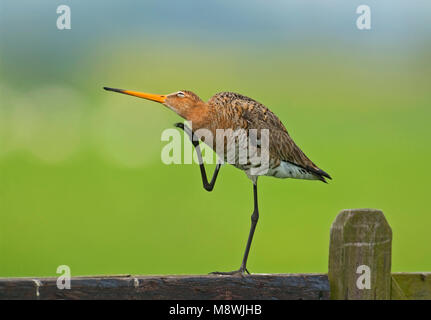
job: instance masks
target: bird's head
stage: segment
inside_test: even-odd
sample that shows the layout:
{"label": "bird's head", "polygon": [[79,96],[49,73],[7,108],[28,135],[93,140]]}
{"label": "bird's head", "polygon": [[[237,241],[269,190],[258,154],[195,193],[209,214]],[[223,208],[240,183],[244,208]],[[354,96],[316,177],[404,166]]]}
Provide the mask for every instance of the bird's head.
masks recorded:
{"label": "bird's head", "polygon": [[104,87],[105,90],[112,91],[129,95],[142,98],[153,101],[161,103],[169,108],[185,119],[188,120],[194,120],[197,114],[202,113],[204,108],[206,104],[195,94],[193,92],[184,90],[165,95],[152,94],[148,93]]}

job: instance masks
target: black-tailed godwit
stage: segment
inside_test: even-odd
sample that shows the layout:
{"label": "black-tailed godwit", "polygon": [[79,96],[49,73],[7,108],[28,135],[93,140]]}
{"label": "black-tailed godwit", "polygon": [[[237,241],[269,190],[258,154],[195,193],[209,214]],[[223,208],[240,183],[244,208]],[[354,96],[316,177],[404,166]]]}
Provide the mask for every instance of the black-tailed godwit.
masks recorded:
{"label": "black-tailed godwit", "polygon": [[[259,132],[269,132],[268,154],[269,158],[265,170],[258,170],[264,167],[252,162],[248,159],[241,162],[236,153],[233,162],[226,161],[245,172],[253,184],[254,208],[251,218],[251,226],[244,255],[239,269],[231,272],[213,272],[213,274],[227,275],[248,273],[246,266],[252,240],[259,216],[257,189],[257,180],[260,175],[271,176],[278,178],[288,178],[326,181],[325,178],[332,179],[327,173],[316,166],[302,151],[294,142],[277,116],[261,103],[240,94],[229,92],[222,92],[215,95],[206,102],[202,101],[194,92],[184,90],[165,95],[159,95],[104,87],[105,90],[117,92],[154,101],[161,103],[174,111],[191,125],[192,129],[182,123],[177,123],[176,126],[184,130],[188,135],[196,150],[199,159],[202,159],[199,141],[203,136],[194,134],[205,129],[217,137],[217,130],[233,130],[230,132],[241,132],[244,136],[226,135],[223,139],[223,144],[229,144],[229,139],[236,139],[234,145],[238,152],[238,141],[249,141],[249,134],[254,128],[257,132],[256,150],[261,149]],[[208,181],[203,161],[199,163],[204,188],[208,191],[213,190],[221,165],[227,160],[229,148],[222,148],[224,153],[217,155],[224,160],[217,164],[210,183]],[[217,152],[214,140],[209,145]]]}

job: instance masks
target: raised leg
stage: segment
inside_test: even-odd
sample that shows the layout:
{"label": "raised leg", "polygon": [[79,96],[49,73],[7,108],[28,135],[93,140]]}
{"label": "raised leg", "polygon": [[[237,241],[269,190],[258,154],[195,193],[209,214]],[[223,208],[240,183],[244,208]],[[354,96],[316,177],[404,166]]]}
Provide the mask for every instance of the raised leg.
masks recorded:
{"label": "raised leg", "polygon": [[259,217],[258,203],[257,190],[257,179],[253,185],[254,205],[254,209],[253,213],[251,217],[251,226],[248,238],[246,247],[241,265],[239,269],[234,271],[228,272],[213,272],[210,274],[225,275],[231,275],[248,273],[249,275],[249,272],[246,267],[248,257],[253,237],[255,230]]}
{"label": "raised leg", "polygon": [[189,137],[194,147],[195,147],[198,158],[200,169],[203,185],[204,189],[210,192],[211,191],[213,190],[218,174],[221,167],[221,163],[217,163],[215,170],[212,177],[211,182],[208,182],[208,180],[203,162],[202,156],[199,144],[199,141],[190,128],[186,126],[185,127],[183,123],[176,123],[175,126],[182,129]]}

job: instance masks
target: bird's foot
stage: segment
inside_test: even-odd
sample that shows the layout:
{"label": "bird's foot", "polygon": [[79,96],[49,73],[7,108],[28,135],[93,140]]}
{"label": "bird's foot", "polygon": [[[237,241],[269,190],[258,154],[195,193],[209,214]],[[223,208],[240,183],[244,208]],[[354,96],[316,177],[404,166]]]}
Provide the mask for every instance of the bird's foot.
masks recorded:
{"label": "bird's foot", "polygon": [[244,267],[240,267],[240,269],[234,271],[226,272],[221,272],[215,271],[217,272],[212,272],[209,274],[214,275],[238,275],[242,276],[251,273]]}
{"label": "bird's foot", "polygon": [[175,123],[174,126],[180,128],[184,130],[185,127],[183,123],[177,122],[179,123]]}

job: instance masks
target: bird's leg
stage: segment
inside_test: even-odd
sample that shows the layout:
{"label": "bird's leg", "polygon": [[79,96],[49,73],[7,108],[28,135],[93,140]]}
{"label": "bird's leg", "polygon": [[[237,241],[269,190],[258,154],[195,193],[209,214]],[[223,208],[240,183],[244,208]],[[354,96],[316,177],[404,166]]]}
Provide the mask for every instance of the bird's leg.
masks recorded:
{"label": "bird's leg", "polygon": [[246,267],[248,257],[253,237],[255,230],[259,217],[258,203],[257,192],[257,180],[256,180],[253,185],[254,203],[254,209],[253,213],[251,217],[251,226],[248,238],[246,247],[241,265],[239,269],[231,272],[213,272],[210,274],[223,275],[234,275],[238,274],[242,275],[242,274],[246,273],[250,274]]}
{"label": "bird's leg", "polygon": [[257,189],[257,181],[253,184],[254,204],[254,209],[253,213],[251,217],[251,226],[248,239],[247,242],[246,248],[243,259],[240,269],[240,271],[245,271],[249,273],[247,269],[246,270],[246,265],[251,245],[256,226],[259,218],[258,202]]}
{"label": "bird's leg", "polygon": [[199,144],[199,141],[190,128],[186,126],[185,127],[183,123],[176,123],[175,126],[182,129],[189,137],[194,147],[195,147],[198,158],[200,169],[203,185],[204,189],[210,192],[211,191],[213,190],[218,174],[221,167],[221,163],[217,163],[215,170],[212,177],[211,181],[209,183],[207,177],[205,168],[203,162],[202,156]]}

